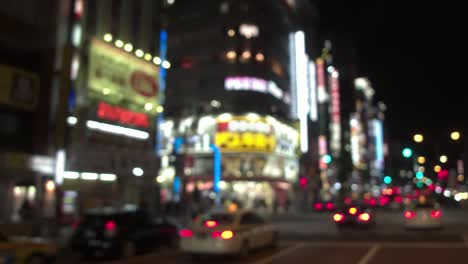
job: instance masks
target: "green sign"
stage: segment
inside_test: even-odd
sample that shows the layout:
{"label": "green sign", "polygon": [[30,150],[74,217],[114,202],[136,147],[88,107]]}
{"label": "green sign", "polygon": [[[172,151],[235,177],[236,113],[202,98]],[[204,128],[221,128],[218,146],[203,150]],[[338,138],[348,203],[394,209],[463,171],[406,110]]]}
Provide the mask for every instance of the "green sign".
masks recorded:
{"label": "green sign", "polygon": [[158,105],[159,79],[159,68],[155,65],[142,59],[137,57],[132,54],[97,39],[92,39],[90,43],[89,60],[89,72],[88,77],[89,97],[97,100],[120,106],[133,111],[156,114],[156,109]]}

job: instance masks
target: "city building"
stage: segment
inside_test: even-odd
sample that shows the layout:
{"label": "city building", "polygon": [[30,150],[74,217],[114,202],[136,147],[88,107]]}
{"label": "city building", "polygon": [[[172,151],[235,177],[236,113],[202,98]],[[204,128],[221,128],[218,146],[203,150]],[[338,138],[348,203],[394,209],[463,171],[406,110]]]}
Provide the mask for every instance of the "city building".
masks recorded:
{"label": "city building", "polygon": [[169,62],[159,57],[161,25],[165,23],[160,13],[169,3],[149,0],[133,1],[94,1],[72,0],[69,4],[64,21],[63,37],[64,41],[63,64],[62,70],[66,73],[61,82],[61,89],[67,94],[62,99],[65,106],[63,121],[66,126],[63,135],[64,139],[62,171],[57,172],[56,180],[60,187],[61,213],[65,216],[72,216],[91,208],[112,205],[136,206],[145,203],[151,206],[159,197],[155,191],[156,179],[159,167],[156,150],[157,134],[157,116],[162,110],[160,103],[160,66],[168,68]]}
{"label": "city building", "polygon": [[54,92],[52,87],[54,68],[56,19],[57,7],[53,1],[42,2],[22,0],[24,1],[3,1],[0,7],[0,22],[2,26],[2,33],[0,37],[0,176],[0,222],[17,221],[31,221],[40,216],[53,216],[55,183],[53,182],[55,171],[55,152],[57,144],[54,135],[56,114],[54,100]]}
{"label": "city building", "polygon": [[[302,5],[308,5],[308,1],[206,1],[201,2],[180,0],[168,8],[168,58],[171,63],[171,70],[167,76],[166,100],[164,105],[166,120],[161,127],[163,137],[161,171],[158,179],[168,200],[178,196],[179,192],[191,192],[197,189],[209,197],[211,189],[220,189],[222,198],[228,200],[240,199],[245,206],[254,206],[257,201],[264,201],[270,209],[277,205],[284,208],[292,198],[292,193],[299,174],[300,135],[296,101],[299,96],[305,99],[307,95],[297,94],[297,90],[291,86],[291,47],[295,47],[291,40],[298,30],[297,15]],[[169,166],[175,138],[183,138],[182,152],[187,160],[182,176]],[[221,180],[213,184],[214,170],[212,144],[221,150]],[[302,39],[304,47],[304,33],[300,32],[297,36]],[[182,180],[180,189],[178,177]],[[304,49],[301,59],[306,56]]]}

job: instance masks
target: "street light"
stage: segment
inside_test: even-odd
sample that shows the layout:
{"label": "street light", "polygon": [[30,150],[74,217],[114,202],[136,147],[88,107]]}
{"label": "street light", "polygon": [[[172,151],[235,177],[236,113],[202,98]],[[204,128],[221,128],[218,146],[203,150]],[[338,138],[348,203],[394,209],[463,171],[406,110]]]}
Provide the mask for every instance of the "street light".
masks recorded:
{"label": "street light", "polygon": [[441,166],[440,165],[436,165],[435,167],[434,165],[434,172],[439,173],[441,170]]}
{"label": "street light", "polygon": [[440,162],[442,163],[446,163],[448,159],[449,158],[445,155],[441,155],[443,156],[440,156]]}
{"label": "street light", "polygon": [[415,134],[413,137],[414,141],[418,143],[421,143],[424,139],[423,135],[419,134]]}
{"label": "street light", "polygon": [[417,160],[419,162],[417,163],[424,164],[426,160],[424,156],[419,156]]}
{"label": "street light", "polygon": [[452,140],[456,141],[460,139],[460,132],[456,131],[455,131],[451,133],[450,136]]}

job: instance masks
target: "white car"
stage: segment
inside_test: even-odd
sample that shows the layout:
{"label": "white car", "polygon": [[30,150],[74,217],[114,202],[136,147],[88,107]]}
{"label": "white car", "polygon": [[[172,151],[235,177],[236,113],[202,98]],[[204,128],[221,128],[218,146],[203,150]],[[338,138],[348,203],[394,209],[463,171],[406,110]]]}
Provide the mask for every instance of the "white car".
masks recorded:
{"label": "white car", "polygon": [[217,212],[213,212],[201,217],[194,222],[191,229],[181,229],[179,233],[180,235],[180,244],[182,252],[195,256],[208,254],[209,255],[237,254],[241,256],[247,256],[250,250],[268,246],[275,246],[278,238],[278,232],[276,227],[266,222],[262,217],[251,211],[242,211],[237,213]]}
{"label": "white car", "polygon": [[441,222],[442,212],[437,204],[428,203],[426,204],[418,204],[414,205],[410,208],[404,211],[404,224],[405,228],[410,229],[424,229],[437,228],[441,228]]}

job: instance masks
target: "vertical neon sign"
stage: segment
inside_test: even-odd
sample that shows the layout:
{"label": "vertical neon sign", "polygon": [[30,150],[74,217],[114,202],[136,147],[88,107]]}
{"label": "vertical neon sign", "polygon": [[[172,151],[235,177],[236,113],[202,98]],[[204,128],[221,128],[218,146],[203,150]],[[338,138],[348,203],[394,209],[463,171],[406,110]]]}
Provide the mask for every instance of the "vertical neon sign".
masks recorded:
{"label": "vertical neon sign", "polygon": [[331,121],[330,125],[331,135],[330,148],[334,157],[340,156],[341,142],[341,129],[340,106],[340,98],[339,85],[339,81],[338,77],[339,77],[338,71],[333,70],[330,75],[329,79],[330,83],[331,103],[330,107]]}

